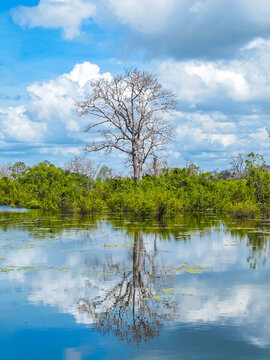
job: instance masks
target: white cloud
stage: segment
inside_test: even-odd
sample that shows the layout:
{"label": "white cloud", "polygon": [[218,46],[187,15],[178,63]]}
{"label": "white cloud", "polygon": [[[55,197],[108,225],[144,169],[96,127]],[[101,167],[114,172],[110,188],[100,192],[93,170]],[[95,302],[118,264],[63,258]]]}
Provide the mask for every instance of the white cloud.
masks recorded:
{"label": "white cloud", "polygon": [[30,97],[30,101],[28,105],[28,109],[35,118],[40,119],[44,119],[48,121],[53,121],[56,119],[64,121],[66,128],[72,131],[75,130],[80,130],[74,119],[74,115],[72,113],[76,99],[83,97],[88,92],[88,82],[92,80],[96,80],[102,77],[107,78],[111,75],[108,73],[100,74],[100,69],[96,64],[92,64],[89,62],[85,62],[80,64],[76,64],[71,72],[64,74],[53,80],[47,82],[41,83],[36,82],[29,86],[28,86],[27,90]]}
{"label": "white cloud", "polygon": [[268,142],[269,138],[269,134],[265,127],[263,127],[258,129],[257,130],[257,131],[251,134],[250,135],[251,139],[252,138],[259,143],[268,147],[269,147],[269,143]]}
{"label": "white cloud", "polygon": [[[264,0],[222,0],[218,1],[210,0],[199,1],[189,0],[109,0],[105,1],[99,0],[40,0],[37,6],[20,6],[12,10],[13,21],[21,26],[50,28],[63,30],[65,38],[72,39],[80,35],[81,25],[91,19],[99,24],[110,23],[116,24],[119,30],[119,25],[124,25],[137,37],[136,46],[145,46],[149,54],[155,53],[171,55],[177,58],[189,57],[193,55],[218,56],[222,54],[233,53],[239,44],[243,46],[249,41],[258,36],[263,37],[269,35],[270,15],[269,3]],[[132,42],[130,49],[134,49],[134,42]],[[222,13],[222,22],[219,18]]]}
{"label": "white cloud", "polygon": [[[173,120],[176,126],[176,138],[170,149],[171,152],[178,151],[183,159],[187,158],[194,161],[205,170],[221,169],[228,168],[231,156],[240,153],[247,153],[253,151],[264,154],[266,161],[268,161],[267,153],[269,157],[269,141],[268,132],[265,125],[268,121],[260,116],[251,118],[241,115],[228,115],[218,112],[206,112],[198,111],[196,112],[175,112]],[[183,161],[176,166],[184,166]]]}
{"label": "white cloud", "polygon": [[256,38],[247,44],[247,45],[240,49],[242,51],[255,49],[262,48],[269,48],[270,44],[270,40],[262,39],[264,38],[258,37],[260,38]]}
{"label": "white cloud", "polygon": [[37,27],[41,27],[55,29],[59,28],[63,29],[64,35],[66,39],[72,39],[80,35],[80,25],[95,14],[95,6],[92,2],[85,0],[40,0],[39,5],[32,7],[20,6],[13,10],[12,14],[14,22],[22,26],[27,26],[31,28]]}
{"label": "white cloud", "polygon": [[89,62],[85,62],[80,64],[76,64],[70,73],[66,73],[46,82],[40,83],[36,82],[28,86],[27,89],[29,100],[25,105],[14,107],[0,108],[0,126],[1,124],[0,137],[1,141],[0,146],[3,148],[7,148],[9,144],[21,142],[30,146],[35,145],[35,154],[46,154],[55,157],[63,156],[68,157],[80,152],[84,141],[89,141],[89,137],[84,136],[84,124],[88,121],[85,119],[78,119],[74,113],[75,101],[86,95],[89,89],[89,81],[98,79],[102,77],[106,78],[110,78],[111,74],[107,73],[101,74],[98,66]]}
{"label": "white cloud", "polygon": [[110,10],[114,13],[116,17],[119,22],[125,25],[129,25],[133,29],[141,33],[145,33],[149,35],[156,33],[160,33],[167,26],[179,0],[154,0],[143,0],[145,1],[137,0],[128,0],[124,1],[120,0],[109,0],[109,6]]}
{"label": "white cloud", "polygon": [[79,147],[72,147],[68,146],[66,147],[60,146],[62,145],[47,147],[45,144],[39,151],[40,154],[48,154],[70,156],[74,155],[74,154],[78,155],[82,152],[81,151]]}
{"label": "white cloud", "polygon": [[[198,57],[215,58],[233,55],[237,49],[258,36],[264,37],[269,35],[270,15],[269,2],[262,0],[258,1],[254,0],[222,0],[218,1],[210,0],[197,1],[191,0],[128,0],[124,2],[120,0],[109,0],[109,5],[105,12],[110,20],[127,26],[133,35],[128,38],[130,52],[137,47],[145,49],[147,54],[151,56],[170,56],[176,58],[187,58]],[[104,11],[103,2],[97,2],[100,6],[97,15],[97,19]]]}
{"label": "white cloud", "polygon": [[255,95],[251,88],[253,85],[246,72],[246,68],[252,64],[248,63],[243,63],[235,61],[229,64],[220,62],[207,62],[199,61],[177,62],[170,60],[157,63],[157,69],[160,76],[164,83],[174,89],[179,97],[180,101],[188,102],[192,104],[197,103],[203,103],[213,98],[223,98],[235,101],[243,101],[248,100]]}
{"label": "white cloud", "polygon": [[36,122],[32,121],[27,117],[26,112],[26,106],[19,106],[14,108],[0,109],[0,117],[1,129],[0,133],[2,138],[8,138],[12,139],[16,141],[27,142],[36,142],[40,141],[43,137],[46,131],[47,127],[44,122]]}
{"label": "white cloud", "polygon": [[229,105],[231,112],[231,103],[235,106],[243,104],[253,104],[253,111],[261,111],[260,104],[268,103],[270,95],[270,40],[256,39],[240,50],[241,58],[232,60],[214,61],[178,61],[172,60],[156,61],[149,63],[148,68],[154,68],[163,84],[167,87],[173,89],[179,97],[180,104],[186,104],[192,109],[196,109],[196,107],[205,106],[227,111]]}
{"label": "white cloud", "polygon": [[176,125],[177,140],[180,143],[183,150],[194,149],[202,147],[211,147],[213,151],[215,149],[226,148],[229,146],[236,144],[237,140],[235,123],[229,120],[224,114],[218,113],[211,113],[205,114],[197,112],[193,113],[186,113],[178,112],[176,115],[177,117],[175,121]]}

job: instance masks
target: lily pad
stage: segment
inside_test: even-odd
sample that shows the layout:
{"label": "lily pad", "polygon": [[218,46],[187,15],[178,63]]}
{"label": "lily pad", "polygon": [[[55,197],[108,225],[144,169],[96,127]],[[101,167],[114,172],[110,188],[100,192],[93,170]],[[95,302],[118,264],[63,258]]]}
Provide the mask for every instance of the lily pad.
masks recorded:
{"label": "lily pad", "polygon": [[172,292],[176,289],[172,288],[166,288],[168,289],[163,289],[160,291],[165,292]]}
{"label": "lily pad", "polygon": [[187,269],[183,270],[189,273],[201,273],[199,271],[192,269]]}

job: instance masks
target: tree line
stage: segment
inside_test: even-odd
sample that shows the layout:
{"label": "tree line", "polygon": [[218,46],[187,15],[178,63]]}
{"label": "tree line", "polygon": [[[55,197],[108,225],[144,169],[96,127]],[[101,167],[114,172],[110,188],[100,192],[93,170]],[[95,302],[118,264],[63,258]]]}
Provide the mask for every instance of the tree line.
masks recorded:
{"label": "tree line", "polygon": [[262,213],[268,213],[270,209],[270,175],[269,168],[260,155],[249,153],[245,159],[245,166],[239,169],[235,164],[235,159],[232,160],[231,176],[224,177],[222,172],[205,172],[199,168],[192,162],[188,162],[184,168],[173,168],[163,167],[164,163],[156,161],[150,169],[149,173],[145,172],[140,181],[129,177],[120,177],[112,169],[105,167],[96,167],[94,172],[85,164],[86,160],[81,165],[78,158],[69,162],[65,168],[57,167],[47,161],[30,167],[20,162],[13,165],[3,166],[0,172],[0,204],[53,211],[89,213],[99,213],[104,211],[114,213],[124,213],[142,217],[155,217],[159,218],[170,217],[183,213],[202,212],[228,213],[241,217],[253,217]]}

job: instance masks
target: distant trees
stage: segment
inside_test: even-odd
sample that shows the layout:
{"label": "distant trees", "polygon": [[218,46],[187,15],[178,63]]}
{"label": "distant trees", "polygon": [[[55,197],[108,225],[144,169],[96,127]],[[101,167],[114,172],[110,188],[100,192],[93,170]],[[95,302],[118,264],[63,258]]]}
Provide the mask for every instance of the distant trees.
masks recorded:
{"label": "distant trees", "polygon": [[231,163],[231,172],[233,176],[234,179],[241,179],[245,177],[247,173],[247,163],[246,165],[247,156],[241,153],[238,153],[238,155],[231,158],[230,165]]}
{"label": "distant trees", "polygon": [[149,175],[159,176],[160,175],[165,174],[168,169],[168,164],[167,157],[158,157],[156,154],[155,156],[154,154],[153,159],[150,163],[146,164],[145,169],[145,173]]}
{"label": "distant trees", "polygon": [[88,158],[86,154],[81,154],[83,155],[75,155],[71,160],[67,162],[64,166],[65,169],[68,170],[73,173],[79,173],[85,175],[92,180],[102,179],[100,180],[105,181],[107,180],[105,179],[113,178],[117,176],[115,170],[105,165],[101,166],[98,163],[96,166],[95,162]]}
{"label": "distant trees", "polygon": [[98,172],[96,177],[97,179],[101,179],[102,181],[106,181],[107,179],[114,178],[116,175],[115,171],[111,168],[110,168],[105,165],[103,165]]}
{"label": "distant trees", "polygon": [[0,178],[6,176],[11,179],[22,176],[23,174],[27,172],[29,168],[28,167],[24,162],[19,161],[12,164],[10,163],[2,165],[0,168]]}
{"label": "distant trees", "polygon": [[99,170],[99,165],[96,166],[92,160],[88,159],[86,155],[75,155],[70,161],[65,164],[64,168],[74,173],[77,172],[81,174],[87,175],[90,179],[94,179],[96,176]]}
{"label": "distant trees", "polygon": [[109,79],[100,79],[91,83],[91,90],[88,96],[76,104],[78,116],[88,115],[92,116],[86,131],[90,131],[96,127],[102,140],[95,142],[86,146],[85,150],[91,152],[97,152],[103,150],[108,154],[114,149],[118,150],[127,155],[132,165],[134,178],[141,180],[143,173],[143,167],[148,157],[155,156],[158,149],[163,145],[167,144],[172,140],[174,129],[168,117],[163,114],[176,109],[176,95],[171,91],[163,88],[155,76],[135,69],[134,71],[126,70],[123,75],[117,75]]}
{"label": "distant trees", "polygon": [[195,164],[194,161],[190,160],[187,159],[186,162],[186,166],[185,166],[187,170],[188,170],[192,173],[198,175],[199,175],[200,171],[200,167]]}

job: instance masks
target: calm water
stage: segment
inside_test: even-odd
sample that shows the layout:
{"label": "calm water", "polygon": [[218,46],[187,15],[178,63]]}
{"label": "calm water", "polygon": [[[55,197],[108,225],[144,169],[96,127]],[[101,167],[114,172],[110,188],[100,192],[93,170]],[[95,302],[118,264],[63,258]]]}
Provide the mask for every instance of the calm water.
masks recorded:
{"label": "calm water", "polygon": [[127,219],[104,217],[99,219],[56,215],[46,216],[36,212],[9,212],[7,207],[1,209],[0,221],[0,358],[4,360],[57,359],[70,360],[93,359],[206,359],[250,359],[255,360],[270,359],[270,275],[269,256],[270,220],[240,222],[208,216],[194,217],[182,217],[167,223],[140,223]]}

